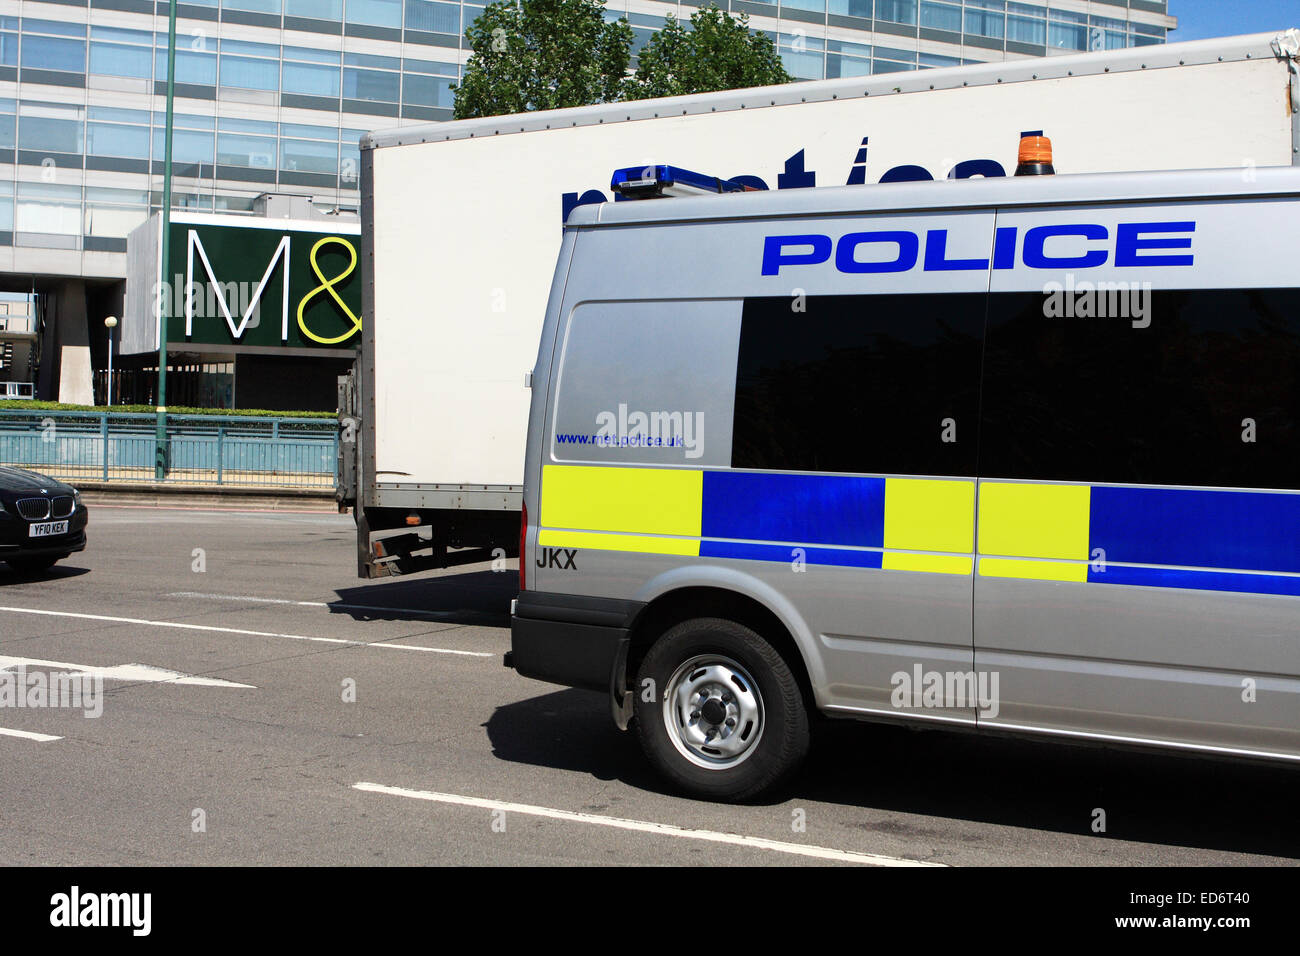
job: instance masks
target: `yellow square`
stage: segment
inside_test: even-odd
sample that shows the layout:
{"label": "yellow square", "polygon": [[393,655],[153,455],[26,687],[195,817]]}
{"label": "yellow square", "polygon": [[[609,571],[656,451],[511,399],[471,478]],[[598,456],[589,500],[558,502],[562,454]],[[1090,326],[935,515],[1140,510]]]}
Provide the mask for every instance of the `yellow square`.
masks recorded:
{"label": "yellow square", "polygon": [[1088,557],[1090,514],[1090,487],[1086,485],[1027,484],[981,481],[979,495],[979,550],[981,554],[1086,561]]}
{"label": "yellow square", "polygon": [[698,470],[628,467],[548,465],[543,468],[540,524],[551,528],[699,537],[701,528],[703,473]]}
{"label": "yellow square", "polygon": [[973,551],[975,486],[972,481],[952,480],[886,478],[883,547],[888,550],[927,551],[969,554]]}

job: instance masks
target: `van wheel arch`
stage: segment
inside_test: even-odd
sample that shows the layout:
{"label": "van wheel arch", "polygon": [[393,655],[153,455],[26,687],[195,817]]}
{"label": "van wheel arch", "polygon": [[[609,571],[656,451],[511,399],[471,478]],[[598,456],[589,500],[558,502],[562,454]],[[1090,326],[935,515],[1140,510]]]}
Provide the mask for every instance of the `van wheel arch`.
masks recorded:
{"label": "van wheel arch", "polygon": [[[817,711],[807,664],[803,654],[789,629],[774,612],[754,598],[725,588],[689,587],[668,592],[654,599],[641,610],[631,625],[625,669],[626,681],[633,682],[647,652],[659,637],[676,625],[693,618],[723,618],[749,627],[763,637],[779,652],[794,676],[810,708],[810,718]],[[635,692],[636,688],[628,686],[629,691]]]}

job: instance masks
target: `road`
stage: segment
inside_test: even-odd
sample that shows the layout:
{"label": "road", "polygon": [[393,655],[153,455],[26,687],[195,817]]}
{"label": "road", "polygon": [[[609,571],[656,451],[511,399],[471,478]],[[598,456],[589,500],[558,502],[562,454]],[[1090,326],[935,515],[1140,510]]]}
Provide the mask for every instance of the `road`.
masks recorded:
{"label": "road", "polygon": [[[860,724],[835,724],[819,734],[811,760],[789,793],[762,805],[731,807],[691,801],[666,792],[645,766],[634,739],[613,728],[603,696],[529,681],[502,667],[516,575],[483,564],[371,582],[354,578],[352,519],[340,516],[93,507],[89,548],[38,580],[18,577],[0,565],[0,668],[52,661],[105,671],[101,717],[73,709],[1,707],[0,864],[123,865],[202,864],[553,864],[817,865],[821,864],[1080,865],[1295,864],[1300,855],[1295,769],[1066,747]],[[1105,810],[1106,832],[1091,831],[1096,808]]]}

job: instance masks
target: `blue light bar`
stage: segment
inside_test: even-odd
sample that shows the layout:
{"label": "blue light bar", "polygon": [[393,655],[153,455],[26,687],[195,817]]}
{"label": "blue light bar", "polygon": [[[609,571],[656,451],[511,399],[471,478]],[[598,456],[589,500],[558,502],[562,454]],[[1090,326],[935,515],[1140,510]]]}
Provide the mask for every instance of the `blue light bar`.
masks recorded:
{"label": "blue light bar", "polygon": [[611,190],[627,199],[640,199],[753,191],[753,187],[665,164],[653,164],[619,169],[614,172],[611,182]]}

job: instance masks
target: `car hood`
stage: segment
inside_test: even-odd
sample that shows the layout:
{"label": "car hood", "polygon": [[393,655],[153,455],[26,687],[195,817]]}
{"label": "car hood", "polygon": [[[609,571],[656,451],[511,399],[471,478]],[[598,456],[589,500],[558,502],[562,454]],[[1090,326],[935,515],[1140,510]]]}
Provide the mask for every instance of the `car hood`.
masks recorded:
{"label": "car hood", "polygon": [[71,493],[72,488],[59,480],[27,470],[5,466],[0,466],[0,492],[12,492],[37,491],[44,489],[49,492]]}

